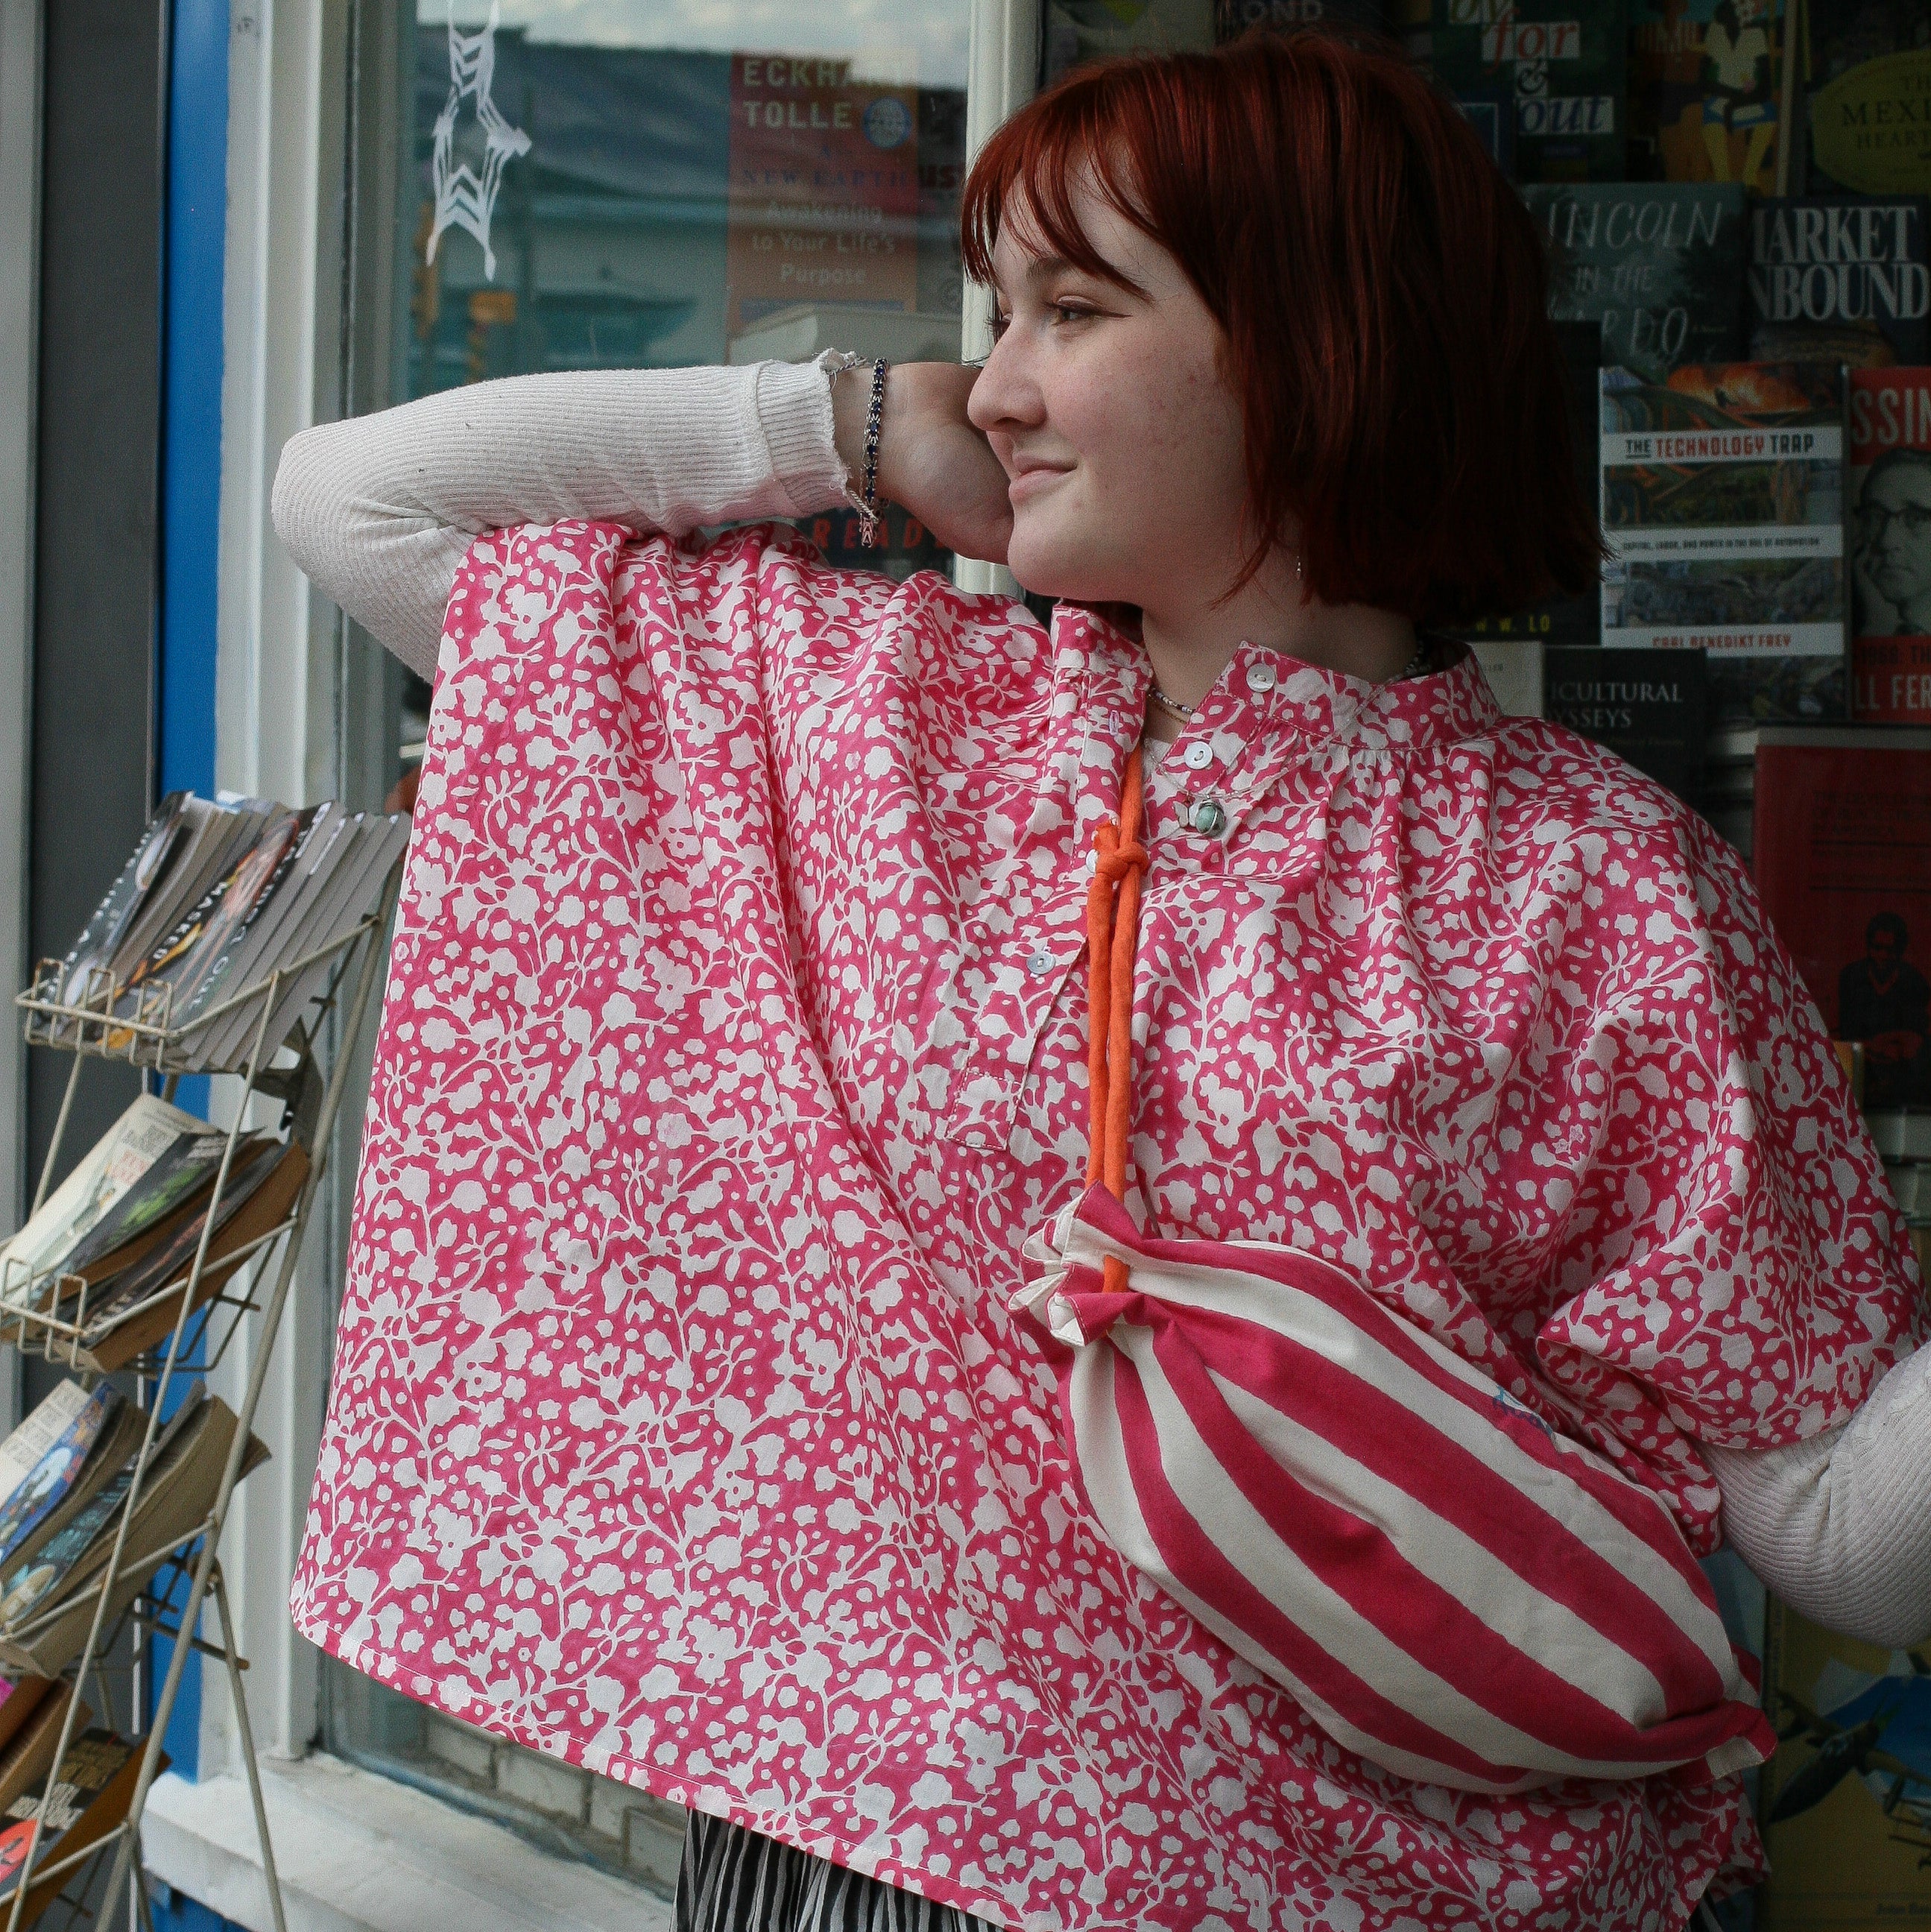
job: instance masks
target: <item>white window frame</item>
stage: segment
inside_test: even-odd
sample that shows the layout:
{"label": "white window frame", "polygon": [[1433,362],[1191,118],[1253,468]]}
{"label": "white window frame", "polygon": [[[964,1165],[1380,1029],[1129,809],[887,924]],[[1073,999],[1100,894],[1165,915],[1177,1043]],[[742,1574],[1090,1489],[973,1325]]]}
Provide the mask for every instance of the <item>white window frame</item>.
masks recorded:
{"label": "white window frame", "polygon": [[[277,454],[289,435],[338,412],[347,49],[355,0],[234,0],[231,20],[217,644],[217,772],[223,788],[305,803],[330,794],[337,769],[337,614],[283,552],[271,528],[269,500]],[[286,1604],[316,1462],[333,1344],[325,1240],[310,1239],[280,1333],[255,1423],[272,1459],[235,1492],[221,1551],[247,1672],[247,1694],[292,1928],[381,1928],[381,1932],[522,1932],[562,1924],[652,1932],[670,1920],[641,1890],[549,1856],[510,1833],[376,1774],[311,1751],[319,1729],[319,1654],[292,1630]],[[167,1774],[154,1787],[143,1834],[149,1871],[256,1932],[271,1928],[223,1676],[203,1672],[198,1780]],[[971,0],[967,141],[971,152],[1033,88],[1041,0]],[[965,353],[989,346],[989,304],[972,290],[963,324]],[[232,1402],[240,1394],[244,1358],[235,1350],[211,1380]],[[973,589],[1012,588],[1006,573],[982,564],[962,574]],[[38,11],[35,0],[0,0],[0,22]],[[0,611],[0,680],[7,675]]]}

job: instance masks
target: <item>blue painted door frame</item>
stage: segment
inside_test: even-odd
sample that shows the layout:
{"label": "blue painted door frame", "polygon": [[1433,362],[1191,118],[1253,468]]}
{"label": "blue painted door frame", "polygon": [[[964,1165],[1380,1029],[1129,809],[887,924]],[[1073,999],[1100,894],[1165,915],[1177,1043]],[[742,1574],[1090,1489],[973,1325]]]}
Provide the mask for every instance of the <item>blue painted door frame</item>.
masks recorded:
{"label": "blue painted door frame", "polygon": [[[166,178],[163,202],[160,542],[154,731],[158,792],[185,788],[211,796],[215,790],[216,677],[229,23],[228,0],[169,0],[167,45]],[[190,1653],[165,1741],[174,1770],[190,1779],[198,1774],[202,1660]],[[199,1903],[178,1894],[154,1900],[157,1926],[169,1932],[216,1932],[226,1923]],[[145,1688],[150,1708],[172,1648],[165,1638],[154,1639]],[[205,1110],[207,1082],[184,1082],[179,1102],[196,1112]]]}

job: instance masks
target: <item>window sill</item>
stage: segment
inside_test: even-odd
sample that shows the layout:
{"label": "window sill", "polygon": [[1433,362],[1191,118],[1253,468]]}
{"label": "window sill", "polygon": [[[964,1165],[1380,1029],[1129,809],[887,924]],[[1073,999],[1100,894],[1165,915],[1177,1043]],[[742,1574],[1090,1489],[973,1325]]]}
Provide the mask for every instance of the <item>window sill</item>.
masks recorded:
{"label": "window sill", "polygon": [[[289,1932],[556,1932],[559,1927],[586,1928],[586,1932],[672,1932],[669,1904],[588,1867],[547,1856],[503,1828],[467,1815],[396,1782],[321,1754],[297,1761],[262,1759],[262,1779]],[[274,1932],[245,1780],[229,1774],[194,1784],[170,1773],[157,1780],[149,1798],[141,1836],[148,1873],[252,1932]]]}

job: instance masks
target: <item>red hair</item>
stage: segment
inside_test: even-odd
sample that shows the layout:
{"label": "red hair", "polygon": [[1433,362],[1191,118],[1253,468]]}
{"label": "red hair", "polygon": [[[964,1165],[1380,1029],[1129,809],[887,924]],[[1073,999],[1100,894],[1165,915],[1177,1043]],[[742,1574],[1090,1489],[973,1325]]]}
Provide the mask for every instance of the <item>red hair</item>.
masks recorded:
{"label": "red hair", "polygon": [[1216,52],[1126,57],[1079,70],[1025,106],[994,134],[970,171],[961,209],[967,271],[989,283],[993,247],[1015,194],[1027,235],[1088,272],[1120,282],[1079,227],[1074,190],[1082,180],[1175,258],[1224,332],[1222,374],[1243,404],[1253,572],[1297,520],[1306,590],[1326,602],[1396,609],[1421,624],[1465,622],[1588,585],[1602,556],[1596,521],[1576,485],[1561,347],[1546,317],[1547,261],[1534,224],[1454,104],[1393,51],[1318,29],[1252,35]]}

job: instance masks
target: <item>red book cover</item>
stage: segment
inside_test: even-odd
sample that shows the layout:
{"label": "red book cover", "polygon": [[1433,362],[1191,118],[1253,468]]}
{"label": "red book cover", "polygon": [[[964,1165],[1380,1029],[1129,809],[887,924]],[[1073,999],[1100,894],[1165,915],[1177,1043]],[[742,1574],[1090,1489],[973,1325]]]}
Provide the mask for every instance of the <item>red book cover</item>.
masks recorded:
{"label": "red book cover", "polygon": [[1931,724],[1931,368],[1852,370],[1847,506],[1853,572],[1852,716],[1860,721]]}
{"label": "red book cover", "polygon": [[1931,730],[1780,727],[1762,730],[1756,752],[1753,866],[1763,904],[1835,1039],[1861,1041],[1865,1047],[1864,1105],[1871,1110],[1931,1106]]}

